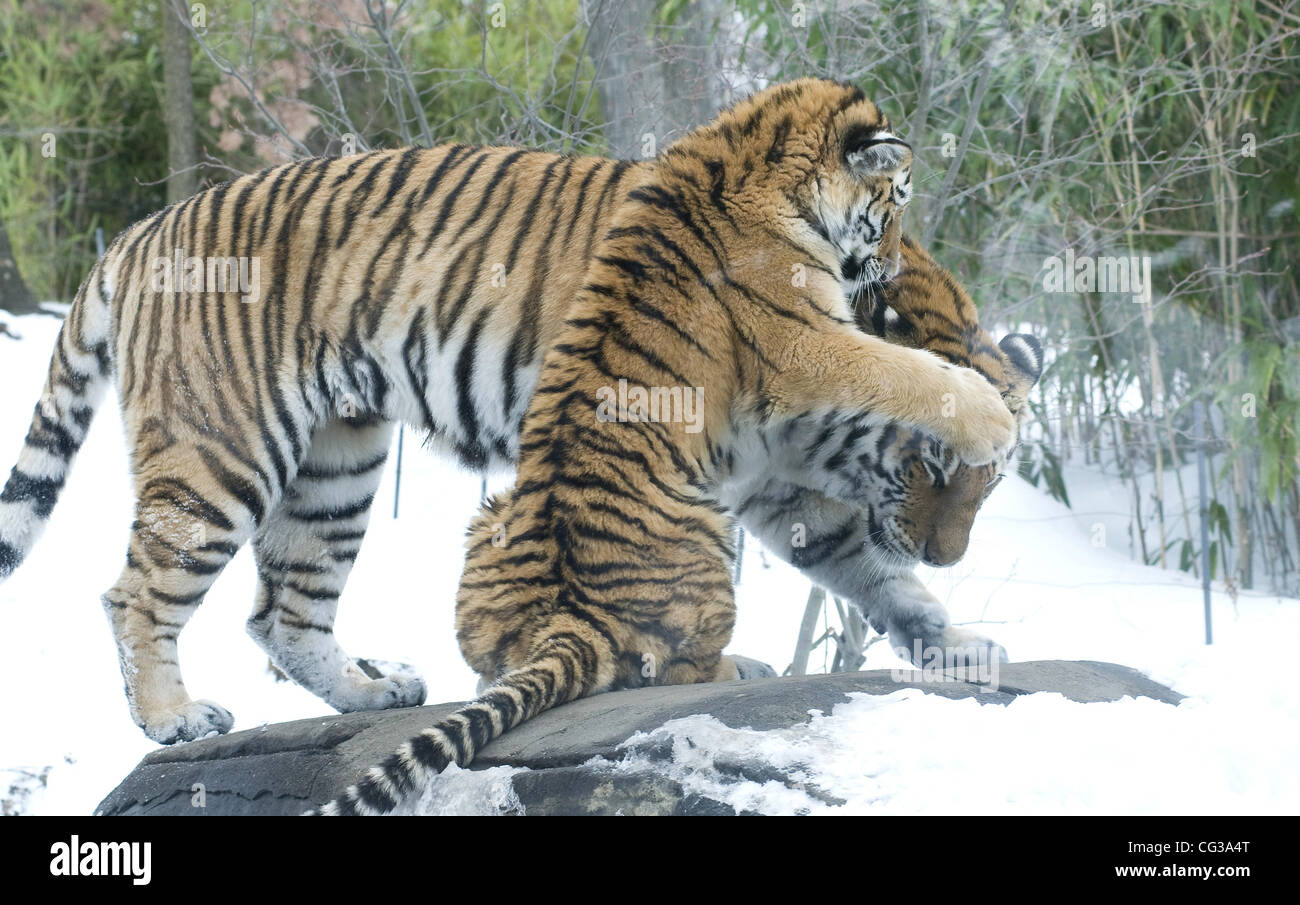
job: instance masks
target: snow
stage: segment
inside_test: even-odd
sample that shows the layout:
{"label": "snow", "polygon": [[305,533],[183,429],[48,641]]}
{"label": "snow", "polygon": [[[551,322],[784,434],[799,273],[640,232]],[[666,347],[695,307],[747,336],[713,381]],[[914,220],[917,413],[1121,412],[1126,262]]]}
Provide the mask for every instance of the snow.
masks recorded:
{"label": "snow", "polygon": [[[1124,533],[1109,531],[1104,546],[1094,546],[1096,515],[1074,513],[1024,482],[1008,477],[978,517],[968,556],[949,570],[921,569],[922,578],[954,617],[1005,644],[1013,659],[1101,659],[1132,666],[1190,696],[1178,709],[1144,699],[1083,706],[1056,695],[1035,695],[998,708],[903,691],[884,697],[859,697],[794,729],[764,733],[728,728],[705,716],[685,718],[657,731],[677,740],[669,770],[693,790],[763,812],[994,813],[1250,813],[1299,811],[1300,695],[1276,650],[1300,630],[1300,601],[1243,591],[1234,603],[1218,584],[1213,595],[1214,646],[1204,645],[1201,588],[1192,576],[1133,563]],[[26,814],[86,814],[154,747],[130,721],[100,596],[119,576],[131,517],[131,499],[120,423],[111,394],[99,414],[45,535],[20,570],[0,587],[0,795]],[[412,663],[428,681],[430,701],[465,700],[474,694],[476,677],[461,658],[454,639],[453,610],[465,526],[478,505],[479,479],[429,455],[407,434],[400,519],[393,520],[393,457],[376,501],[371,529],[340,607],[338,635],[350,653]],[[273,680],[264,655],[242,629],[253,600],[255,568],[246,549],[227,568],[181,638],[181,660],[192,697],[213,699],[235,713],[235,730],[332,712],[302,688]],[[808,589],[806,580],[760,547],[748,536],[732,650],[784,668],[790,660]],[[0,337],[0,468],[6,471],[16,455],[42,384],[59,322],[50,316],[8,319],[21,341]],[[508,770],[464,771],[415,807],[418,811],[496,813],[511,809]],[[802,771],[803,788],[736,778],[716,765],[757,753],[770,763]],[[899,666],[886,643],[869,647],[864,669]],[[645,767],[632,747],[623,770]],[[507,485],[510,476],[495,476],[489,488]],[[811,669],[825,668],[818,650]],[[1116,509],[1124,488],[1113,485]]]}
{"label": "snow", "polygon": [[[939,815],[1059,814],[1064,813],[1181,814],[1294,813],[1300,784],[1293,767],[1299,750],[1292,727],[1261,717],[1258,708],[1194,699],[1176,708],[1148,699],[1127,698],[1111,704],[1079,704],[1053,693],[1023,696],[1004,707],[938,697],[907,688],[886,696],[856,694],[829,715],[816,714],[806,726],[761,732],[729,728],[706,714],[687,717],[629,741],[671,744],[672,757],[668,767],[634,751],[611,770],[657,769],[681,783],[685,791],[765,814],[852,813]],[[767,777],[772,767],[789,776],[790,782]]]}
{"label": "snow", "polygon": [[439,775],[439,781],[430,782],[420,796],[404,802],[393,812],[392,816],[497,816],[518,813],[523,809],[511,778],[527,769],[499,766],[478,770],[461,768],[453,763]]}

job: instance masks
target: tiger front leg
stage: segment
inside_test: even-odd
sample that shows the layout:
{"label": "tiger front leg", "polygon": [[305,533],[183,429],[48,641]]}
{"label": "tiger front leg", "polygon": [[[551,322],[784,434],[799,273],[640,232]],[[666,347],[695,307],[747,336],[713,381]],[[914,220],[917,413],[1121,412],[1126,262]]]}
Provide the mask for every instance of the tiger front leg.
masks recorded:
{"label": "tiger front leg", "polygon": [[[948,364],[928,352],[894,345],[848,328],[843,331],[802,330],[785,346],[779,364],[762,391],[762,403],[768,426],[788,430],[791,425],[841,431],[850,444],[862,438],[869,423],[892,423],[921,430],[933,436],[970,466],[985,465],[1009,453],[1016,441],[1017,423],[997,389],[978,372]],[[850,472],[856,467],[870,467],[870,450],[857,450],[850,446],[844,450],[843,464]]]}
{"label": "tiger front leg", "polygon": [[953,625],[944,605],[929,592],[914,574],[908,572],[892,576],[869,588],[861,606],[868,614],[873,627],[888,635],[891,646],[897,654],[919,668],[978,668],[1010,661],[1006,650],[995,641],[979,633]]}

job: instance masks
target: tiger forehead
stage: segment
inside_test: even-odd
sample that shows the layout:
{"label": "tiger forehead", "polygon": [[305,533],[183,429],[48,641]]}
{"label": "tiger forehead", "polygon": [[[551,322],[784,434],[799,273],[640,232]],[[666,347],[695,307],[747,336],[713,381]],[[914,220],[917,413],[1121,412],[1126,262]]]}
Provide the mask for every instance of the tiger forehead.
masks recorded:
{"label": "tiger forehead", "polygon": [[774,135],[786,139],[796,132],[820,133],[822,138],[842,140],[850,129],[866,129],[875,132],[887,132],[890,127],[888,120],[858,88],[847,84],[815,79],[805,79],[789,83],[769,92],[761,92],[749,101],[738,104],[718,125],[722,133],[730,142],[738,138],[752,139],[761,135]]}

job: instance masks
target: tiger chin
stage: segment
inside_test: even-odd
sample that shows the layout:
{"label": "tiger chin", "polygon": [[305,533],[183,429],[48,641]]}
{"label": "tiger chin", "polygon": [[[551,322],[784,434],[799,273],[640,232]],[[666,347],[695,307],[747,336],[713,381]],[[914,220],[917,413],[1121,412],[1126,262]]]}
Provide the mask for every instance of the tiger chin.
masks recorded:
{"label": "tiger chin", "polygon": [[[1002,467],[1016,442],[1018,421],[1008,400],[1033,382],[1028,376],[999,387],[982,372],[863,332],[844,288],[866,264],[900,255],[899,216],[910,189],[911,152],[859,90],[837,83],[803,79],[758,93],[667,148],[646,180],[626,196],[593,256],[584,287],[547,355],[521,430],[516,484],[487,503],[471,525],[456,610],[457,639],[468,663],[490,684],[474,701],[415,736],[320,812],[330,814],[388,813],[451,763],[467,765],[488,742],[550,707],[613,689],[734,679],[737,666],[723,655],[735,621],[731,484],[766,471],[848,507],[877,541],[874,473],[888,467],[937,482],[965,468],[985,477]],[[680,418],[599,417],[600,398],[621,381],[640,387],[701,388],[702,430],[689,430]]]}

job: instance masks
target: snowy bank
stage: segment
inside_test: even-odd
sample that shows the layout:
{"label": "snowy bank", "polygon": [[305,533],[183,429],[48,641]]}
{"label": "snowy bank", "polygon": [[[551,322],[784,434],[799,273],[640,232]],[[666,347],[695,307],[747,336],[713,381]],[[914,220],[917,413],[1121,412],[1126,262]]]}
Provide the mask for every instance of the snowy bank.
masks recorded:
{"label": "snowy bank", "polygon": [[[1160,726],[1182,697],[1128,668],[1099,663],[1041,661],[1006,665],[991,673],[887,670],[620,691],[576,701],[540,715],[485,747],[469,770],[453,770],[434,779],[423,797],[401,809],[406,813],[443,814],[611,815],[852,813],[916,808],[915,795],[935,784],[926,778],[932,747],[964,750],[965,744],[936,737],[940,725],[975,740],[990,719],[1018,742],[1024,734],[1023,719],[1006,720],[985,711],[1018,708],[1030,721],[1042,712],[1020,707],[1022,699],[1035,698],[1079,708],[1138,704],[1141,718]],[[298,721],[180,745],[150,754],[96,810],[106,815],[291,815],[329,801],[405,740],[459,706],[453,704]],[[1033,772],[999,753],[1000,746],[983,745],[983,753],[971,752],[968,769],[945,777],[950,785],[976,781],[976,774],[997,775],[1002,790],[1051,784],[1078,790],[1077,759],[1048,756]],[[915,738],[917,751],[896,764],[883,731],[896,741]],[[921,811],[942,810],[948,799],[940,793]],[[1069,741],[1072,735],[1053,732],[1049,746]],[[946,706],[934,711],[920,701],[932,698]],[[909,778],[907,788],[888,781],[895,775]],[[1035,758],[1045,753],[1041,745],[1025,748]]]}

